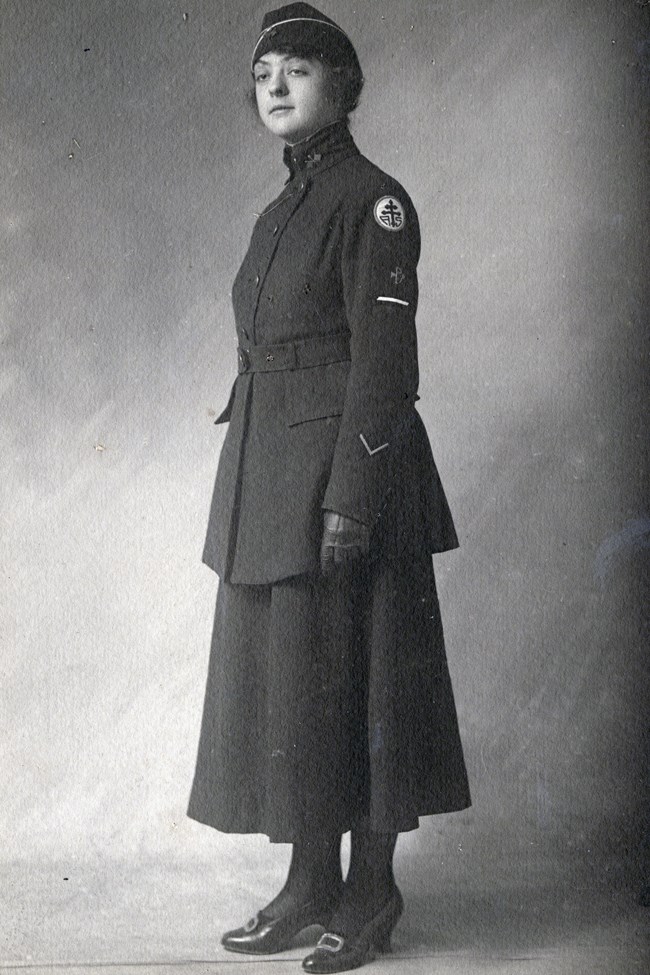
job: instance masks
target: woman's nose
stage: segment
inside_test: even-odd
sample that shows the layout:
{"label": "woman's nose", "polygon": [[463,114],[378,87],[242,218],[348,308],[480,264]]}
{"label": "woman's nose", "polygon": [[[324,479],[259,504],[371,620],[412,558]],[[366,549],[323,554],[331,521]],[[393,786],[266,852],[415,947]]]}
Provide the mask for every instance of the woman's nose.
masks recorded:
{"label": "woman's nose", "polygon": [[269,88],[271,95],[285,95],[288,91],[286,80],[283,74],[279,74],[272,78]]}

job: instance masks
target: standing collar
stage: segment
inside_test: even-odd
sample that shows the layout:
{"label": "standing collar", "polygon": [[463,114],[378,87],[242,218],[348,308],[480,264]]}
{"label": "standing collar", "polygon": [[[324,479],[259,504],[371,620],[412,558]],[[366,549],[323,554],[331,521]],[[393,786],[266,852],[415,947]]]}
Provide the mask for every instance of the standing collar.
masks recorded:
{"label": "standing collar", "polygon": [[315,172],[322,167],[337,161],[339,157],[347,156],[358,150],[349,130],[347,120],[341,119],[327,125],[309,137],[293,145],[287,144],[284,149],[283,160],[290,173],[289,179],[305,172]]}

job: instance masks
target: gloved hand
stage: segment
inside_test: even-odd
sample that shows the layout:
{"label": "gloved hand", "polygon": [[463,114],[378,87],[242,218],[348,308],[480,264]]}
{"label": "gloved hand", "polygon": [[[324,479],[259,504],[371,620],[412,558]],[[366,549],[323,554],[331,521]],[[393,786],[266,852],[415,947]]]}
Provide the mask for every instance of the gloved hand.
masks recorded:
{"label": "gloved hand", "polygon": [[334,571],[337,566],[353,563],[367,556],[369,552],[370,528],[364,524],[356,520],[329,510],[324,511],[324,527],[320,553],[321,568],[325,574]]}

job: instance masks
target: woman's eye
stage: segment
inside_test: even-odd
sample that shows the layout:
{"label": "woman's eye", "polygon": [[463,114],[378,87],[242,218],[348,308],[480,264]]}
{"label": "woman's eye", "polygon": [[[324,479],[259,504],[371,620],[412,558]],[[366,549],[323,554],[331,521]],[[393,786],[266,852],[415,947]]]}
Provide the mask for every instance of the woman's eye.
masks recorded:
{"label": "woman's eye", "polygon": [[290,70],[289,74],[302,75],[306,75],[307,73],[304,69],[295,68]]}
{"label": "woman's eye", "polygon": [[255,83],[259,83],[265,80],[266,80],[267,76],[266,74],[259,74],[255,76]]}

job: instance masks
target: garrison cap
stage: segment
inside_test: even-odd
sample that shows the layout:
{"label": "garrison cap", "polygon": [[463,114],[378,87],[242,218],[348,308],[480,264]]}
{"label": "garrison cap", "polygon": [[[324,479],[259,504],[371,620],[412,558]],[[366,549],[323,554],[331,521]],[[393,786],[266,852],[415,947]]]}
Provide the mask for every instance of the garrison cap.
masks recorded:
{"label": "garrison cap", "polygon": [[260,57],[278,47],[295,44],[312,47],[339,66],[350,66],[360,70],[357,54],[351,41],[345,32],[331,19],[307,3],[293,3],[269,12],[263,18],[261,31],[252,56],[251,69]]}

